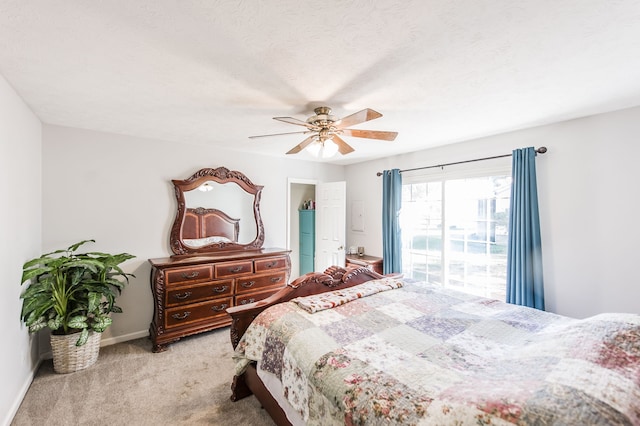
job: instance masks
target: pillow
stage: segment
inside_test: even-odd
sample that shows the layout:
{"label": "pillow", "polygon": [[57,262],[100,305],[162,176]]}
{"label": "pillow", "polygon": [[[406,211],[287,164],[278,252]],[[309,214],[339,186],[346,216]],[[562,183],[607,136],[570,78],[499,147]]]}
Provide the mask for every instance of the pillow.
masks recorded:
{"label": "pillow", "polygon": [[208,237],[199,239],[185,239],[184,242],[187,245],[193,247],[202,247],[211,244],[223,242],[227,243],[232,241],[226,237],[218,236],[212,236]]}
{"label": "pillow", "polygon": [[360,298],[384,291],[399,288],[403,286],[402,281],[391,278],[384,278],[382,279],[369,281],[359,285],[344,289],[332,291],[310,296],[296,298],[291,300],[310,313],[313,313],[332,308]]}

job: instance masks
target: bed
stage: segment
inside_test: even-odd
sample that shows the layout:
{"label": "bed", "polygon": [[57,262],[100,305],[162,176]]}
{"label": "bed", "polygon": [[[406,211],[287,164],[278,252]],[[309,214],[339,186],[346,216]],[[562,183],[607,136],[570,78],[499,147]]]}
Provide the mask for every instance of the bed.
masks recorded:
{"label": "bed", "polygon": [[640,425],[640,314],[603,314],[579,320],[394,277],[384,277],[365,268],[348,269],[333,267],[322,273],[311,273],[299,278],[271,297],[249,306],[229,308],[232,319],[231,335],[236,366],[231,399],[236,400],[254,394],[278,425],[301,424],[357,424],[502,425],[513,424]]}

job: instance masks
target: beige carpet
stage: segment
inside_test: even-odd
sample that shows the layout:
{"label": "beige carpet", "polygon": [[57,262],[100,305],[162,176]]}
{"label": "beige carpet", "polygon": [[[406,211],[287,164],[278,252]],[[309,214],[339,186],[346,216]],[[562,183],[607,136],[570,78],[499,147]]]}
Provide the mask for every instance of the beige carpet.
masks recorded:
{"label": "beige carpet", "polygon": [[253,396],[234,403],[230,401],[230,386],[233,374],[232,354],[228,327],[224,329],[185,339],[168,347],[166,352],[152,354],[150,339],[144,338],[101,348],[97,363],[90,368],[71,374],[54,374],[51,359],[43,362],[13,421],[12,425],[164,425],[275,425]]}

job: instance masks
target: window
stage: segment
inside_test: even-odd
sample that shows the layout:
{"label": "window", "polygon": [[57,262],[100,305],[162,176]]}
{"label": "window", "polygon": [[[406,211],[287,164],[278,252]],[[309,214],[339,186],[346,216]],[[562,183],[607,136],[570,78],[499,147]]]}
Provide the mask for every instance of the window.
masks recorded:
{"label": "window", "polygon": [[401,220],[403,247],[403,272],[406,277],[441,285],[484,297],[488,297],[504,301],[506,293],[506,270],[508,215],[510,199],[511,177],[505,173],[499,175],[409,183],[403,185]]}

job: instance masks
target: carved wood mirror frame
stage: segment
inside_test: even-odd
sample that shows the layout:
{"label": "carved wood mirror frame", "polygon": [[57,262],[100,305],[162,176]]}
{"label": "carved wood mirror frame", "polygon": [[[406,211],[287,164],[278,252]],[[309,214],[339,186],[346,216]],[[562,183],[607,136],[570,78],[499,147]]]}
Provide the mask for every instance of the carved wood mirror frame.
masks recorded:
{"label": "carved wood mirror frame", "polygon": [[[215,169],[209,168],[203,168],[184,180],[172,180],[177,201],[177,213],[170,234],[170,245],[172,252],[176,255],[211,253],[252,249],[260,249],[264,242],[264,228],[260,213],[260,202],[263,186],[256,185],[242,173],[237,171],[231,171],[223,166]],[[187,209],[185,201],[185,191],[191,191],[210,181],[216,182],[221,184],[234,183],[247,193],[253,195],[253,213],[256,230],[256,238],[247,244],[243,244],[235,242],[217,242],[200,247],[193,247],[185,244],[182,235],[183,224],[185,220]]]}

